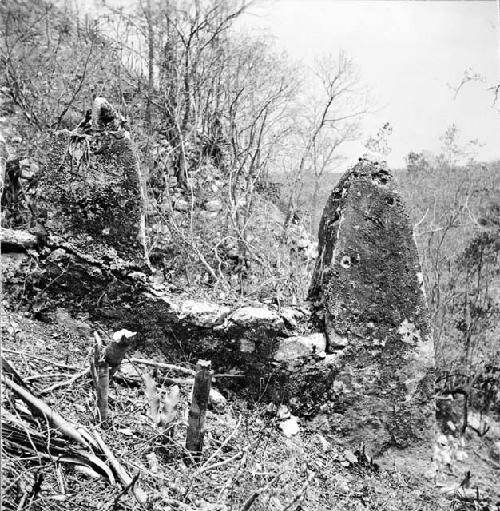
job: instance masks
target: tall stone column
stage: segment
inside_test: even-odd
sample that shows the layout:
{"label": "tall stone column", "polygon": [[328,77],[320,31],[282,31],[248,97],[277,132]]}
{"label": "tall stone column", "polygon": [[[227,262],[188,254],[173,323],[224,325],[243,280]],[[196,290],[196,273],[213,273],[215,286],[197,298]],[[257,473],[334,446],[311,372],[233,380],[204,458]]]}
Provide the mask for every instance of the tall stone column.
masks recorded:
{"label": "tall stone column", "polygon": [[49,235],[60,237],[81,252],[100,260],[111,262],[116,258],[126,261],[139,263],[145,257],[140,239],[141,199],[140,193],[138,161],[129,133],[119,115],[106,99],[98,97],[94,101],[91,120],[89,112],[85,121],[73,131],[62,130],[54,134],[50,145],[51,149],[41,175],[37,193],[37,204]]}
{"label": "tall stone column", "polygon": [[313,303],[316,326],[327,335],[327,351],[335,359],[338,370],[335,379],[335,413],[330,415],[332,429],[354,442],[364,442],[374,452],[381,452],[392,446],[403,447],[430,440],[434,427],[433,373],[434,351],[417,252],[407,214],[391,174],[385,167],[366,160],[361,161],[345,173],[327,201],[319,228],[319,253],[309,294]]}

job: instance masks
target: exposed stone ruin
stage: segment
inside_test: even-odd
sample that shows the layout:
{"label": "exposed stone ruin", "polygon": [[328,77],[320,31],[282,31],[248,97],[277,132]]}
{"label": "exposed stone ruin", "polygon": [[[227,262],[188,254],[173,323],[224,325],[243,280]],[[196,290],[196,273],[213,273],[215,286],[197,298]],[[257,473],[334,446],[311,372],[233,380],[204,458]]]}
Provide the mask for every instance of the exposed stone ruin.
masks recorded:
{"label": "exposed stone ruin", "polygon": [[88,118],[72,131],[64,130],[55,133],[51,142],[51,149],[47,164],[41,173],[37,193],[38,216],[42,219],[49,234],[59,237],[79,251],[100,260],[121,259],[138,263],[143,256],[140,234],[140,210],[141,206],[139,180],[138,162],[129,133],[113,107],[103,97],[94,99],[91,122]]}
{"label": "exposed stone ruin", "polygon": [[310,290],[310,298],[313,303],[316,325],[326,333],[327,352],[337,357],[338,372],[335,377],[336,398],[342,405],[338,414],[330,418],[332,428],[357,441],[364,441],[378,450],[390,445],[404,447],[413,442],[428,439],[432,433],[434,418],[433,384],[434,352],[417,252],[408,218],[391,174],[385,167],[362,159],[355,167],[345,173],[326,204],[319,230],[319,253]]}
{"label": "exposed stone ruin", "polygon": [[[111,330],[126,328],[138,332],[136,342],[145,353],[163,352],[167,360],[210,359],[216,373],[239,375],[218,381],[218,385],[234,388],[250,399],[287,403],[292,412],[322,423],[326,431],[344,435],[349,442],[364,442],[373,454],[392,446],[403,447],[428,440],[433,431],[434,415],[433,386],[433,344],[428,322],[417,253],[405,209],[387,168],[364,160],[345,173],[327,202],[320,225],[318,256],[310,290],[310,306],[282,307],[254,303],[211,303],[172,295],[167,284],[155,284],[144,262],[144,252],[139,239],[141,210],[138,161],[125,124],[112,106],[103,98],[96,99],[92,110],[76,130],[55,133],[47,163],[40,172],[37,193],[38,218],[47,231],[47,244],[38,252],[36,264],[45,270],[29,273],[26,253],[21,263],[28,274],[21,298],[41,314],[45,303],[72,311],[85,311],[91,320]],[[40,238],[33,235],[23,238],[4,229],[3,238],[15,239],[25,248],[35,249]],[[4,291],[17,293],[15,269],[4,278]],[[220,210],[220,202],[207,204],[207,210]]]}

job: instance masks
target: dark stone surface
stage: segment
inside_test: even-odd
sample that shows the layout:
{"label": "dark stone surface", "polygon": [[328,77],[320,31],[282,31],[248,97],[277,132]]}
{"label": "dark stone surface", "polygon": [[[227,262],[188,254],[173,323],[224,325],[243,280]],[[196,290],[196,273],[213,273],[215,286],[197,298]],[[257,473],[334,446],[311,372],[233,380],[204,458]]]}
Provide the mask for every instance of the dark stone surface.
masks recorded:
{"label": "dark stone surface", "polygon": [[434,426],[433,374],[434,353],[416,247],[405,210],[389,170],[364,159],[343,176],[327,202],[320,225],[319,236],[319,252],[309,296],[314,305],[316,326],[327,334],[327,351],[338,355],[338,372],[335,379],[337,392],[335,402],[338,414],[330,420],[332,428],[354,441],[363,441],[377,453],[391,446],[404,447],[416,442],[429,440]]}
{"label": "dark stone surface", "polygon": [[38,182],[36,203],[39,218],[43,221],[50,236],[57,236],[69,243],[77,250],[96,259],[108,262],[120,259],[130,262],[139,262],[142,258],[142,247],[138,237],[140,218],[140,191],[138,179],[138,163],[130,136],[116,118],[93,122],[94,129],[88,126],[70,132],[66,130],[54,133],[50,144],[51,150]]}

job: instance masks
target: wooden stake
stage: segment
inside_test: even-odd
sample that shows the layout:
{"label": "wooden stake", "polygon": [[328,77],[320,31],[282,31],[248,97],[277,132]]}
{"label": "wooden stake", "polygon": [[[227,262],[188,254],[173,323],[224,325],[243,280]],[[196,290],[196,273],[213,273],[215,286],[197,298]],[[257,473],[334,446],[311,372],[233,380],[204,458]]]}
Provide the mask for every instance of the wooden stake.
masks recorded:
{"label": "wooden stake", "polygon": [[104,422],[108,417],[108,413],[109,409],[108,405],[109,385],[109,373],[110,375],[109,365],[106,360],[101,338],[95,331],[94,333],[95,342],[94,343],[93,356],[91,356],[91,372],[95,385],[97,397],[97,406],[101,422]]}
{"label": "wooden stake", "polygon": [[100,420],[103,422],[108,418],[109,406],[108,407],[109,383],[109,365],[105,362],[100,362],[97,368],[98,379],[97,390],[97,404],[100,416]]}
{"label": "wooden stake", "polygon": [[202,452],[205,429],[205,421],[211,385],[211,361],[198,360],[197,368],[193,390],[192,401],[188,418],[188,425],[186,441],[186,449],[193,452],[198,453]]}
{"label": "wooden stake", "polygon": [[127,338],[124,334],[120,339],[111,341],[106,347],[104,351],[104,358],[105,362],[109,365],[109,375],[112,380],[115,373],[119,368],[125,356],[127,351],[133,342],[134,342],[133,337],[134,336]]}

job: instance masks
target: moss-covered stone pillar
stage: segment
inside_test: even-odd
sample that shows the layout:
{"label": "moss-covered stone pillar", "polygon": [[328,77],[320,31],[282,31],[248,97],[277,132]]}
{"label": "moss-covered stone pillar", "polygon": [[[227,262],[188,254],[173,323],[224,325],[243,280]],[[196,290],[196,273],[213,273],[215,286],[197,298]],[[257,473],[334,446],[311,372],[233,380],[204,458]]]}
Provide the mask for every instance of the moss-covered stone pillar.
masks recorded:
{"label": "moss-covered stone pillar", "polygon": [[430,440],[434,426],[433,374],[434,352],[417,252],[404,205],[397,191],[392,175],[384,166],[362,159],[358,164],[345,173],[327,201],[319,228],[319,251],[310,292],[317,327],[326,333],[328,354],[336,358],[337,374],[335,378],[335,413],[329,415],[331,428],[354,442],[364,442],[375,452],[380,452],[391,446],[402,447]]}
{"label": "moss-covered stone pillar", "polygon": [[140,217],[141,205],[138,162],[129,133],[120,116],[105,98],[95,98],[91,119],[90,112],[82,123],[72,131],[65,130],[57,132],[52,137],[47,162],[41,174],[37,192],[36,206],[50,236],[58,236],[79,251],[92,257],[112,264],[114,259],[135,263],[140,263],[144,256],[140,236]]}

